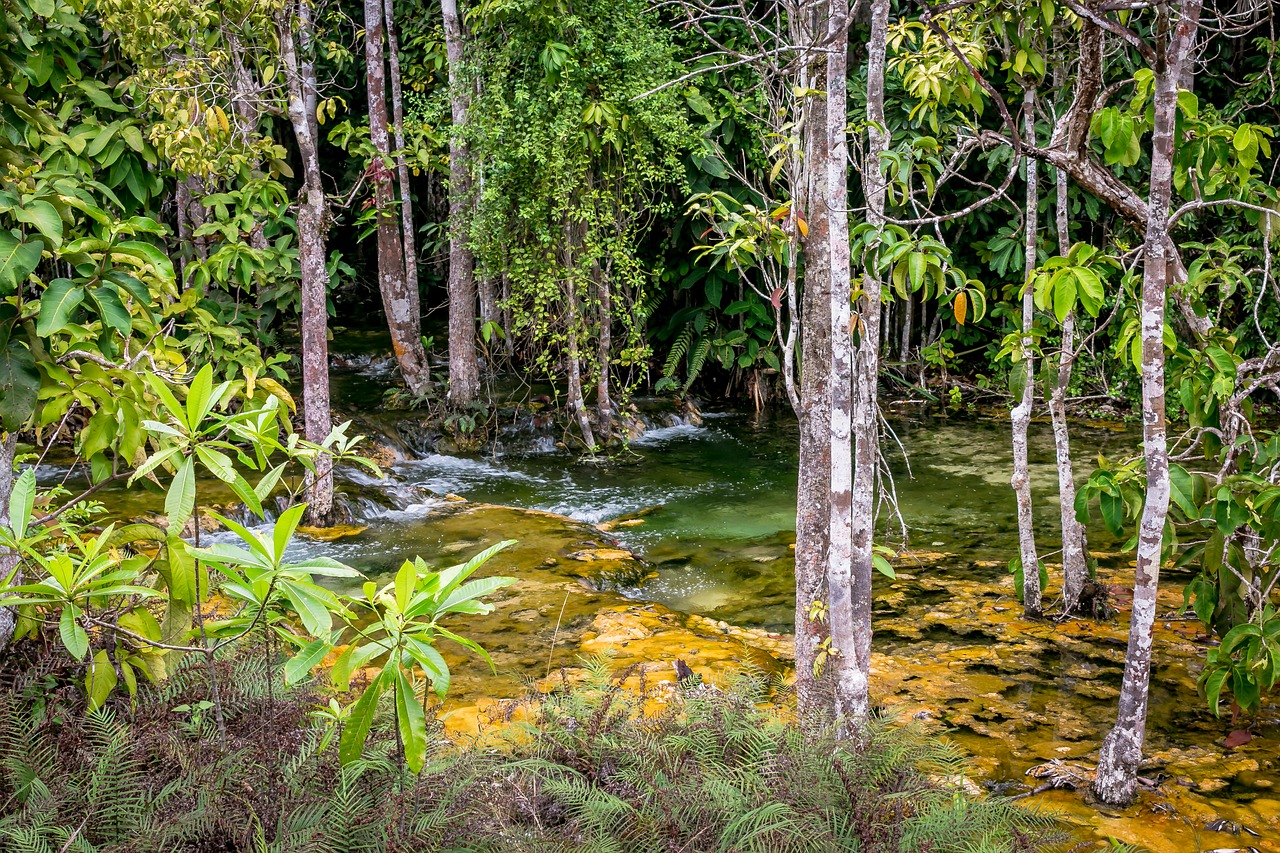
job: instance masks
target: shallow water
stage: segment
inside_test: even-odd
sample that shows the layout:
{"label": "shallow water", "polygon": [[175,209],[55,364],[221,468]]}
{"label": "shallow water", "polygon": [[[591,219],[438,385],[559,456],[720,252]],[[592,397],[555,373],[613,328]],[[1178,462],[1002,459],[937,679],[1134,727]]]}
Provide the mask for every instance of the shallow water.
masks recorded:
{"label": "shallow water", "polygon": [[[519,538],[519,545],[495,559],[491,569],[522,579],[491,617],[467,622],[466,630],[494,654],[497,676],[467,656],[450,654],[457,703],[519,694],[523,685],[595,648],[592,638],[616,621],[636,618],[616,593],[585,588],[576,578],[618,570],[624,596],[675,610],[674,634],[654,637],[653,655],[722,654],[678,626],[679,614],[697,614],[748,628],[787,634],[792,625],[797,436],[794,418],[708,414],[699,425],[667,419],[603,463],[577,463],[547,435],[505,435],[505,451],[463,456],[435,453],[393,465],[393,477],[380,481],[345,471],[346,488],[366,495],[359,531],[332,541],[299,536],[295,551],[328,554],[380,579],[415,554],[439,566],[457,562],[501,538]],[[1052,759],[1093,761],[1095,747],[1112,722],[1123,662],[1125,617],[1113,625],[1030,623],[1020,620],[1006,564],[1016,552],[1016,505],[1008,483],[1011,461],[1007,420],[911,416],[894,417],[886,450],[910,550],[897,562],[899,580],[876,577],[875,621],[879,700],[946,731],[976,756],[989,785],[1018,791],[1028,767]],[[1147,748],[1174,791],[1159,798],[1175,804],[1182,818],[1156,818],[1147,806],[1108,818],[1057,794],[1090,832],[1146,842],[1156,850],[1196,849],[1187,839],[1212,839],[1211,847],[1230,847],[1231,837],[1203,831],[1204,824],[1220,815],[1280,837],[1280,802],[1274,789],[1280,758],[1276,708],[1266,708],[1251,745],[1226,753],[1221,741],[1231,727],[1209,715],[1194,687],[1203,651],[1194,622],[1165,621],[1160,625]],[[1031,427],[1031,475],[1041,555],[1054,571],[1058,509],[1050,427],[1040,422]],[[1073,448],[1081,480],[1099,453],[1115,458],[1137,449],[1135,430],[1074,427]],[[1089,539],[1103,578],[1120,588],[1132,581],[1129,557],[1105,531],[1093,528]],[[611,545],[611,539],[639,555],[648,566],[583,563],[574,554]],[[116,490],[106,500],[124,514],[159,509],[159,498]],[[344,379],[353,405],[368,405],[376,396],[377,365],[368,376]],[[1167,572],[1161,613],[1176,610],[1181,577]],[[902,540],[896,512],[882,506],[882,542]],[[1241,836],[1236,842],[1279,851],[1272,841]],[[229,499],[202,483],[201,503]],[[545,511],[577,522],[485,505]],[[624,629],[612,651],[632,643]],[[462,495],[470,504],[456,504],[443,496]]]}

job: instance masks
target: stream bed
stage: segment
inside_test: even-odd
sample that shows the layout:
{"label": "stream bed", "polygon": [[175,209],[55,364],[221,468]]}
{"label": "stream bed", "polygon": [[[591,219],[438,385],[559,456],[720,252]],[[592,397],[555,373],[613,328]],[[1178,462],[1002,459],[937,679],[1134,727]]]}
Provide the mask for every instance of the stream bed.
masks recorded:
{"label": "stream bed", "polygon": [[[746,664],[761,672],[784,674],[791,662],[797,433],[792,418],[723,414],[688,418],[666,414],[614,458],[598,463],[577,462],[548,436],[509,436],[487,452],[468,456],[424,450],[393,464],[384,481],[345,471],[343,489],[365,496],[354,526],[299,536],[295,548],[340,559],[382,582],[408,557],[448,566],[503,538],[518,540],[485,569],[520,579],[495,598],[496,612],[453,626],[491,650],[497,669],[444,648],[455,672],[453,692],[443,709],[452,730],[466,734],[518,712],[521,695],[582,673],[582,659],[606,655],[647,684],[670,687],[677,658],[713,680]],[[898,578],[876,577],[873,698],[889,711],[945,733],[974,756],[972,778],[988,790],[1017,794],[1053,779],[1083,786],[1114,715],[1123,664],[1132,560],[1104,530],[1089,530],[1100,579],[1112,587],[1120,614],[1111,621],[1030,622],[1022,619],[1006,564],[1017,549],[1007,420],[913,416],[891,417],[895,437],[887,445],[898,507],[882,506],[881,517],[906,522],[908,549],[895,562]],[[1196,689],[1205,638],[1198,622],[1176,616],[1186,576],[1171,572],[1163,579],[1145,773],[1158,786],[1127,811],[1099,811],[1068,789],[1040,793],[1028,801],[1063,812],[1085,839],[1114,837],[1158,851],[1255,849],[1280,853],[1280,709],[1266,705],[1248,743],[1228,750],[1223,739],[1235,727],[1210,715]],[[1049,424],[1033,424],[1031,469],[1040,548],[1048,553],[1057,543],[1056,476]],[[1100,453],[1116,457],[1137,448],[1137,434],[1130,429],[1080,426],[1073,434],[1075,456],[1083,469]],[[144,509],[146,501],[118,491],[106,500],[122,513]],[[1042,552],[1052,576],[1046,600],[1057,594],[1056,555]]]}

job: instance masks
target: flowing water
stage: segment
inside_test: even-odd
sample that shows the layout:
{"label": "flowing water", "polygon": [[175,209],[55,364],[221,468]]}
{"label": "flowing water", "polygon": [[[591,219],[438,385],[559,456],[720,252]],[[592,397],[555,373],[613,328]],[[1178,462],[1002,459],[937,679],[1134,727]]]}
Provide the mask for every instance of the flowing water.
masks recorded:
{"label": "flowing water", "polygon": [[[487,453],[460,456],[424,450],[392,467],[393,477],[381,482],[346,471],[346,489],[364,495],[359,525],[337,540],[299,537],[297,551],[325,553],[381,579],[414,554],[440,565],[456,561],[499,539],[516,538],[520,544],[494,561],[495,569],[522,578],[518,590],[494,615],[465,627],[494,653],[498,675],[456,655],[455,708],[468,691],[494,697],[514,696],[528,683],[598,647],[643,656],[732,656],[715,635],[731,629],[682,616],[691,613],[755,631],[755,647],[777,648],[792,625],[797,432],[793,418],[719,414],[688,422],[669,414],[607,462],[577,463],[547,435],[509,436]],[[1091,762],[1113,716],[1123,663],[1125,622],[1053,624],[1021,621],[1006,566],[1017,549],[1007,420],[913,416],[890,419],[894,434],[887,447],[897,505],[880,508],[895,541],[905,523],[910,551],[897,561],[898,579],[876,577],[876,688],[885,704],[947,732],[973,754],[988,787],[1017,792],[1028,768],[1051,760]],[[1273,791],[1280,760],[1277,708],[1267,707],[1250,743],[1232,752],[1221,745],[1231,726],[1210,716],[1195,689],[1204,643],[1194,622],[1173,619],[1183,578],[1174,573],[1165,580],[1147,747],[1161,789],[1140,807],[1112,815],[1096,812],[1069,793],[1042,797],[1073,814],[1086,834],[1115,835],[1162,850],[1253,846],[1280,852],[1280,793]],[[1031,471],[1040,547],[1055,547],[1058,510],[1050,428],[1033,425]],[[1074,455],[1084,469],[1099,454],[1122,456],[1138,446],[1132,429],[1075,428]],[[1105,531],[1090,529],[1090,547],[1099,557],[1099,575],[1119,590],[1131,580],[1131,560]],[[1264,837],[1222,835],[1204,828],[1218,817],[1246,825]],[[156,501],[117,493],[109,500],[132,512]],[[373,402],[367,377],[347,384]],[[618,545],[643,559],[641,566],[615,549]]]}

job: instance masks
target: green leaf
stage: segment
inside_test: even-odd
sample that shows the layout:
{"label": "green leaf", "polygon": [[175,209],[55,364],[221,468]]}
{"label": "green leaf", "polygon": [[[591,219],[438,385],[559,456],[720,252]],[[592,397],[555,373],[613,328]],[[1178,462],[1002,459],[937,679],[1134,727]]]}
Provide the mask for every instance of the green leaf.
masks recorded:
{"label": "green leaf", "polygon": [[891,564],[885,556],[881,554],[876,553],[872,555],[872,562],[875,569],[885,576],[891,579],[896,579],[896,573]]}
{"label": "green leaf", "polygon": [[62,611],[59,621],[59,633],[65,647],[76,660],[83,660],[89,648],[89,639],[87,633],[78,621],[80,610],[76,605],[68,603]]}
{"label": "green leaf", "polygon": [[186,456],[171,482],[165,500],[165,511],[167,518],[169,532],[174,535],[179,534],[194,511],[196,485],[194,459]]}
{"label": "green leaf", "polygon": [[106,650],[99,650],[94,656],[88,668],[86,679],[86,691],[89,701],[89,710],[94,711],[102,706],[115,688],[118,680],[116,671],[109,658]]}
{"label": "green leaf", "polygon": [[339,758],[341,764],[347,765],[359,760],[373,720],[378,701],[391,676],[391,667],[388,667],[367,687],[365,691],[351,707],[339,741]]}
{"label": "green leaf", "polygon": [[304,647],[295,655],[287,661],[284,667],[284,675],[286,684],[295,684],[307,677],[312,669],[323,660],[332,647],[326,639],[317,639]]}
{"label": "green leaf", "polygon": [[254,490],[241,474],[235,473],[234,478],[229,483],[232,490],[251,512],[260,519],[265,519],[265,511],[260,499]]}
{"label": "green leaf", "polygon": [[395,671],[396,676],[395,691],[396,714],[404,751],[405,766],[414,774],[420,773],[424,763],[427,739],[426,734],[425,717],[421,705],[416,701],[412,687],[403,671],[397,667]]}
{"label": "green leaf", "polygon": [[196,603],[196,568],[194,556],[188,548],[187,543],[175,533],[168,536],[166,549],[168,566],[165,581],[169,588],[171,598],[180,603],[190,605]]}
{"label": "green leaf", "polygon": [[411,561],[405,561],[397,573],[394,580],[395,600],[399,612],[404,613],[410,605],[412,593],[418,579],[417,570]]}
{"label": "green leaf", "polygon": [[28,348],[16,340],[11,340],[6,348],[0,351],[0,423],[6,431],[15,431],[26,425],[35,412],[41,380],[34,356]]}
{"label": "green leaf", "polygon": [[10,496],[9,513],[10,529],[15,537],[24,537],[30,523],[36,491],[36,481],[34,468],[26,468],[14,483]]}
{"label": "green leaf", "polygon": [[37,199],[27,203],[24,207],[13,211],[13,215],[18,220],[32,225],[57,248],[61,246],[63,238],[63,221],[56,208],[49,202]]}
{"label": "green leaf", "polygon": [[1171,490],[1171,499],[1189,518],[1194,519],[1200,515],[1194,500],[1194,480],[1191,474],[1181,465],[1174,464],[1169,466],[1169,475]]}
{"label": "green leaf", "polygon": [[295,504],[284,511],[277,520],[273,530],[273,541],[275,552],[275,558],[277,562],[281,560],[307,507],[307,504]]}
{"label": "green leaf", "polygon": [[1101,514],[1105,525],[1110,532],[1116,536],[1122,535],[1124,510],[1123,500],[1120,496],[1103,492],[1099,496]]}
{"label": "green leaf", "polygon": [[912,252],[908,257],[909,276],[912,292],[918,291],[922,287],[927,266],[928,258],[924,253],[918,252]]}
{"label": "green leaf", "polygon": [[68,325],[73,312],[83,301],[85,294],[84,288],[65,278],[53,280],[41,296],[41,302],[37,325],[37,334],[42,337],[47,337],[61,331]]}
{"label": "green leaf", "polygon": [[124,337],[129,337],[132,331],[132,318],[122,302],[114,285],[103,285],[88,291],[89,298],[96,304],[103,323],[118,332]]}
{"label": "green leaf", "polygon": [[1063,270],[1061,275],[1055,275],[1054,298],[1054,313],[1060,323],[1064,321],[1069,313],[1075,309],[1077,291],[1076,276],[1069,270]]}
{"label": "green leaf", "polygon": [[39,243],[31,242],[22,242],[7,230],[0,229],[0,294],[6,294],[16,290],[35,269],[41,260],[42,249]]}
{"label": "green leaf", "polygon": [[1216,717],[1220,715],[1220,698],[1221,692],[1230,671],[1226,669],[1218,669],[1211,672],[1206,679],[1205,686],[1206,699],[1209,707]]}
{"label": "green leaf", "polygon": [[1086,312],[1093,317],[1097,317],[1105,298],[1105,289],[1098,275],[1088,268],[1077,267],[1073,270],[1079,287],[1079,299]]}

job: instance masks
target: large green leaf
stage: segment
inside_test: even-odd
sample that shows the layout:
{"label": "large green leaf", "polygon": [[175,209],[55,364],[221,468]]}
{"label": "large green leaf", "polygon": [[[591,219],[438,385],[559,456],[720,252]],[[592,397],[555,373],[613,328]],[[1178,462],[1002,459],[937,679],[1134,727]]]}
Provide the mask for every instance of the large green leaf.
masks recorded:
{"label": "large green leaf", "polygon": [[40,244],[32,242],[22,242],[7,230],[0,229],[0,294],[7,294],[17,289],[20,284],[25,281],[40,262],[42,251]]}
{"label": "large green leaf", "polygon": [[377,702],[391,677],[389,666],[369,685],[361,696],[351,707],[339,741],[339,756],[341,764],[346,765],[361,759],[363,752],[363,748],[369,732],[377,706]]}
{"label": "large green leaf", "polygon": [[194,460],[188,456],[183,461],[170,484],[165,501],[165,510],[168,522],[169,533],[176,535],[181,532],[194,510],[196,482]]}
{"label": "large green leaf", "polygon": [[14,211],[14,215],[18,220],[32,225],[57,248],[61,246],[63,238],[63,221],[56,208],[49,202],[37,199]]}
{"label": "large green leaf", "polygon": [[25,469],[15,482],[10,495],[9,512],[10,528],[16,538],[24,536],[29,525],[33,509],[36,489],[35,469],[30,467]]}
{"label": "large green leaf", "polygon": [[301,649],[297,654],[286,662],[284,669],[284,673],[286,684],[295,684],[302,680],[309,674],[311,669],[322,661],[332,647],[326,639],[317,639]]}
{"label": "large green leaf", "polygon": [[45,338],[60,331],[67,326],[74,311],[84,299],[85,291],[83,287],[68,279],[61,278],[53,280],[42,295],[37,325],[37,334]]}
{"label": "large green leaf", "polygon": [[426,735],[425,716],[421,705],[416,701],[412,687],[403,671],[395,667],[395,694],[396,714],[403,746],[405,764],[410,771],[416,774],[421,771],[424,763],[427,739]]}
{"label": "large green leaf", "polygon": [[59,622],[59,634],[66,648],[76,660],[83,660],[89,648],[89,639],[87,633],[77,620],[80,614],[79,608],[72,604],[68,604],[63,609]]}
{"label": "large green leaf", "polygon": [[0,351],[0,423],[6,431],[14,431],[24,426],[35,412],[41,380],[34,356],[29,349],[18,341],[10,341],[7,347]]}
{"label": "large green leaf", "polygon": [[102,706],[115,688],[118,682],[116,671],[108,655],[106,650],[99,650],[91,660],[86,677],[86,691],[89,701],[89,707],[91,711],[96,710]]}
{"label": "large green leaf", "polygon": [[128,338],[132,331],[132,318],[122,302],[114,285],[103,285],[94,288],[87,293],[97,306],[103,323]]}

